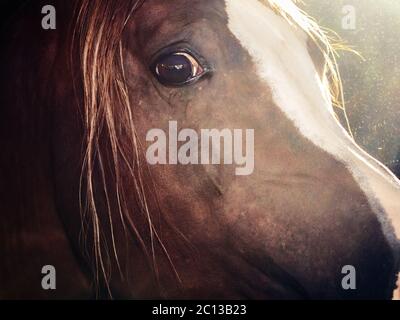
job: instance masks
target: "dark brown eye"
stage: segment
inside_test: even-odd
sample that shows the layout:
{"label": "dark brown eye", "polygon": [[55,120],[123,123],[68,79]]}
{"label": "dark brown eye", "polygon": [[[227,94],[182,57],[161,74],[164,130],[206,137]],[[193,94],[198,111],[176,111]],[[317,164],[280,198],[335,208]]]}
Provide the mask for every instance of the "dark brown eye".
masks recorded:
{"label": "dark brown eye", "polygon": [[158,59],[153,65],[153,71],[155,75],[159,82],[167,86],[181,86],[189,84],[198,79],[205,73],[205,69],[201,65],[191,54],[184,52],[178,52],[165,55]]}

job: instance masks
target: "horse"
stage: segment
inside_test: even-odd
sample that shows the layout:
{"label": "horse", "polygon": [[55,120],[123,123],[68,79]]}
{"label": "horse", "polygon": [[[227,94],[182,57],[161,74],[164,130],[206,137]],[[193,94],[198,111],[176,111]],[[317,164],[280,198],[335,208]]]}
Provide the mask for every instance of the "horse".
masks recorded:
{"label": "horse", "polygon": [[[325,32],[292,0],[116,0],[112,1],[90,0],[29,1],[8,23],[3,36],[0,133],[1,147],[0,299],[121,299],[391,299],[396,288],[400,249],[400,182],[388,169],[361,149],[338,119],[342,88],[336,62],[335,45]],[[195,131],[212,128],[254,130],[254,171],[248,175],[235,175],[235,166],[227,164],[149,164],[146,158],[147,133],[155,128],[166,131],[170,121]],[[41,8],[50,3],[57,11],[56,31],[41,28]],[[43,265],[56,269],[56,290],[44,290],[41,285]],[[354,279],[347,285],[349,266],[354,272]]]}

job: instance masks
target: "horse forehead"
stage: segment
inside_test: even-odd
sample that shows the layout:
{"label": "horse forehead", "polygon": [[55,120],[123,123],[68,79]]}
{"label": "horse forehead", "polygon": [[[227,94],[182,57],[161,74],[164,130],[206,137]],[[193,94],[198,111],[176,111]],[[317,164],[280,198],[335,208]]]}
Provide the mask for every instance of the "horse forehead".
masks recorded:
{"label": "horse forehead", "polygon": [[146,24],[150,26],[158,26],[162,24],[167,25],[180,23],[184,24],[195,21],[199,19],[210,18],[210,20],[215,19],[215,16],[226,20],[225,5],[224,0],[171,0],[167,1],[163,0],[145,0],[140,10],[141,14],[134,19],[139,19],[141,24]]}
{"label": "horse forehead", "polygon": [[[249,53],[256,68],[257,75],[264,84],[271,89],[275,104],[295,126],[304,137],[323,149],[329,148],[329,143],[340,149],[338,139],[330,139],[332,134],[339,136],[343,133],[338,125],[332,121],[333,117],[333,111],[330,98],[327,94],[309,51],[309,37],[304,31],[292,26],[285,19],[257,0],[240,1],[226,0],[226,8],[228,19],[228,29],[237,39],[245,51]],[[325,130],[326,123],[330,124],[329,130]]]}

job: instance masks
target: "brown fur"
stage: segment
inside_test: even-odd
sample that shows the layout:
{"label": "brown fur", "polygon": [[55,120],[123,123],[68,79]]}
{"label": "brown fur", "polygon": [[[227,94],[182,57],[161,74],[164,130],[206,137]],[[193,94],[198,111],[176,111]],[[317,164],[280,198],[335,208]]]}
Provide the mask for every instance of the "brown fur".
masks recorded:
{"label": "brown fur", "polygon": [[[5,90],[2,136],[8,156],[1,161],[14,169],[4,172],[6,195],[2,212],[3,230],[0,251],[8,260],[0,271],[5,283],[3,297],[55,297],[40,290],[36,275],[40,264],[55,264],[62,282],[56,296],[90,297],[98,292],[108,297],[179,298],[390,298],[395,278],[393,256],[365,196],[344,166],[306,140],[274,104],[268,87],[255,77],[254,63],[226,27],[226,18],[222,1],[175,0],[173,4],[157,0],[140,2],[119,0],[109,1],[80,0],[71,5],[59,0],[56,5],[64,8],[57,33],[38,32],[32,39],[43,39],[40,48],[31,44],[40,72],[26,66],[24,59],[29,43],[11,45],[10,50],[20,47],[8,71],[8,76],[18,70],[20,75]],[[148,167],[144,158],[145,134],[150,128],[165,128],[169,119],[177,119],[182,127],[201,128],[255,128],[257,172],[241,180],[234,176],[231,167],[180,166]],[[218,72],[191,87],[178,89],[166,88],[157,83],[147,68],[153,53],[173,41],[187,39],[212,62]],[[331,45],[313,22],[301,14],[292,15],[273,1],[275,10],[304,29],[322,51],[327,88],[341,88]],[[362,276],[356,293],[340,290],[340,266],[353,263]],[[32,254],[38,259],[28,272],[17,271],[20,282],[17,287],[10,279],[16,265],[21,268],[32,261]],[[15,38],[22,37],[24,30],[22,26]],[[37,93],[30,101],[24,94]],[[49,242],[56,247],[46,252]],[[28,19],[25,28],[36,23]],[[25,98],[17,101],[15,93]],[[17,291],[25,286],[32,290]],[[25,228],[31,231],[25,236]]]}

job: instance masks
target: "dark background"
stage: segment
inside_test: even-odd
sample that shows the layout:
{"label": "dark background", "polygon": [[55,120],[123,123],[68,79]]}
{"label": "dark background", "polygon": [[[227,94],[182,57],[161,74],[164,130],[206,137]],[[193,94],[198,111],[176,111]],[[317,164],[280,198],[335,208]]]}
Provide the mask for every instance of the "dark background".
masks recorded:
{"label": "dark background", "polygon": [[8,22],[19,9],[23,9],[24,5],[30,0],[0,0],[0,18],[1,20],[0,24],[3,31],[7,26]]}
{"label": "dark background", "polygon": [[[387,165],[400,177],[400,49],[400,0],[304,0],[304,10],[316,19],[323,26],[335,31],[353,48],[360,52],[364,60],[351,53],[343,53],[339,60],[345,91],[345,96],[350,123],[357,142],[375,157]],[[5,32],[12,32],[7,28],[8,22],[17,11],[24,9],[24,3],[36,0],[0,0],[1,29]],[[356,30],[344,30],[341,25],[344,14],[342,10],[345,5],[353,5],[356,11]]]}

